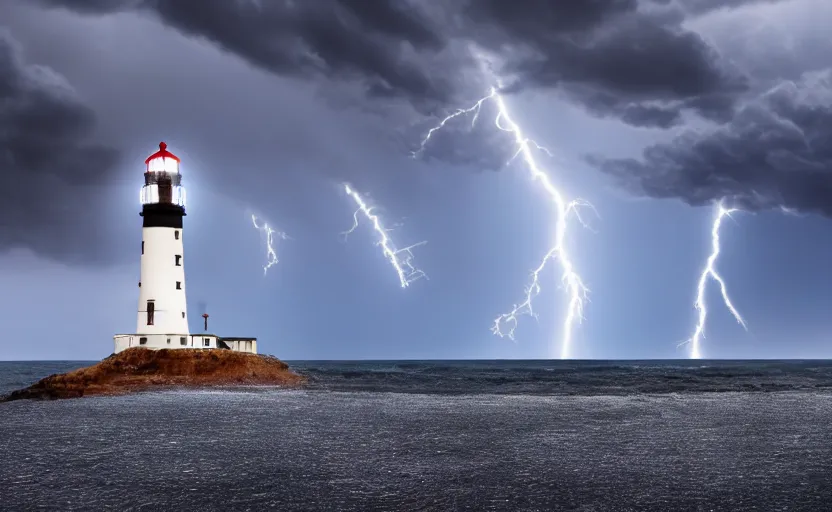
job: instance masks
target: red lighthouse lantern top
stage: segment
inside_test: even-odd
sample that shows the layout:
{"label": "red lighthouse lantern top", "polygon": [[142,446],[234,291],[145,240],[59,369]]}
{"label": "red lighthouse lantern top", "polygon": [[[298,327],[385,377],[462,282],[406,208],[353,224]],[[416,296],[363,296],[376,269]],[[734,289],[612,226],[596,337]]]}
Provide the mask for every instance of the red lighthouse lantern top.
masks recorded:
{"label": "red lighthouse lantern top", "polygon": [[180,160],[177,156],[167,150],[167,144],[164,142],[160,142],[159,147],[159,151],[149,156],[145,161],[147,168],[147,172],[159,172],[178,173]]}

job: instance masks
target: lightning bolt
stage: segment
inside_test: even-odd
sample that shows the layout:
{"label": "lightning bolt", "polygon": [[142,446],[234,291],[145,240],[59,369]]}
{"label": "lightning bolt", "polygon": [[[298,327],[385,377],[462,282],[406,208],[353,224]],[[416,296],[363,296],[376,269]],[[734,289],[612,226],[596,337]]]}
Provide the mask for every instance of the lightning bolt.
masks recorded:
{"label": "lightning bolt", "polygon": [[581,217],[579,208],[584,207],[595,208],[589,203],[579,198],[568,203],[536,161],[533,149],[539,150],[551,156],[551,152],[533,140],[526,137],[519,126],[512,118],[503,98],[493,87],[489,95],[480,99],[471,108],[458,110],[444,119],[435,127],[430,130],[422,141],[420,147],[412,156],[416,157],[423,152],[432,135],[453,118],[474,112],[472,126],[476,123],[482,105],[485,101],[493,99],[498,107],[498,113],[494,121],[496,128],[513,135],[517,150],[507,163],[514,161],[517,157],[521,157],[529,171],[533,180],[539,182],[554,206],[556,219],[553,245],[544,256],[538,266],[531,274],[531,283],[526,287],[524,300],[510,311],[497,317],[491,329],[494,334],[514,340],[514,332],[518,324],[519,315],[527,314],[536,318],[532,300],[541,292],[540,275],[550,260],[557,260],[561,269],[561,282],[568,295],[568,300],[562,328],[560,358],[565,359],[570,357],[573,327],[583,319],[583,307],[588,298],[589,290],[575,269],[565,243],[569,217],[573,215],[582,225],[587,226]]}
{"label": "lightning bolt", "polygon": [[401,249],[397,249],[388,235],[389,230],[383,226],[378,216],[373,213],[373,207],[368,206],[362,197],[347,184],[343,184],[345,191],[358,206],[353,215],[354,221],[353,227],[341,234],[346,237],[358,228],[359,222],[359,214],[363,214],[371,223],[378,236],[377,245],[382,246],[382,251],[393,267],[399,279],[402,288],[406,288],[414,281],[427,276],[424,272],[413,265],[413,248],[426,244],[425,240]]}
{"label": "lightning bolt", "polygon": [[264,273],[264,277],[267,273],[269,268],[278,263],[278,258],[274,246],[275,236],[286,241],[289,237],[285,233],[274,230],[268,223],[258,224],[257,218],[253,213],[250,217],[255,228],[263,232],[266,240],[267,254],[267,264],[263,267]]}
{"label": "lightning bolt", "polygon": [[419,149],[411,153],[411,156],[415,158],[422,154],[426,146],[431,139],[434,133],[440,130],[450,121],[457,117],[466,115],[473,112],[474,114],[471,125],[473,127],[478,119],[482,104],[496,95],[496,91],[492,89],[491,94],[478,100],[472,107],[465,109],[459,109],[454,113],[446,117],[438,124],[429,130],[421,142]]}
{"label": "lightning bolt", "polygon": [[719,233],[722,222],[725,217],[731,218],[731,214],[738,210],[725,208],[721,201],[717,205],[717,212],[711,229],[712,251],[700,276],[697,288],[697,297],[694,305],[698,313],[698,322],[692,336],[682,344],[691,343],[691,358],[696,359],[701,358],[700,347],[700,342],[704,337],[704,328],[707,316],[707,308],[705,300],[705,288],[709,277],[719,284],[724,303],[739,324],[747,331],[748,329],[746,323],[729,298],[726,284],[714,267],[720,252],[720,240]]}

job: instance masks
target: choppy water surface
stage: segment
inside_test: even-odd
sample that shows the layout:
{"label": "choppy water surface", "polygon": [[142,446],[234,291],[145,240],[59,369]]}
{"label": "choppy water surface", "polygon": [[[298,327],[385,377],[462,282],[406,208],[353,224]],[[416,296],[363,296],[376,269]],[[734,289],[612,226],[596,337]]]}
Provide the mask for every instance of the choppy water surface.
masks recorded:
{"label": "choppy water surface", "polygon": [[[325,363],[306,362],[293,364],[313,380],[307,390],[167,391],[120,397],[40,402],[22,401],[0,404],[0,510],[260,510],[273,508],[287,510],[829,510],[832,502],[832,363],[826,362],[427,362]],[[0,363],[0,394],[49,374],[84,365],[77,363]]]}

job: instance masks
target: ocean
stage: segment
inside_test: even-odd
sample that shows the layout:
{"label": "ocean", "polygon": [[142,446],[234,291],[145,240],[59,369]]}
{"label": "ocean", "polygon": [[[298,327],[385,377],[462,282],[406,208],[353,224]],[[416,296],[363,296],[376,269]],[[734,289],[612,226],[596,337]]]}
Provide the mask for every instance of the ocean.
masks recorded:
{"label": "ocean", "polygon": [[[832,361],[406,361],[336,362],[294,361],[290,365],[311,379],[304,390],[265,388],[189,391],[177,390],[55,401],[19,401],[0,404],[0,511],[50,510],[187,511],[279,510],[386,511],[432,510],[509,511],[657,511],[832,510]],[[0,394],[22,387],[44,376],[91,364],[77,362],[0,362]]]}

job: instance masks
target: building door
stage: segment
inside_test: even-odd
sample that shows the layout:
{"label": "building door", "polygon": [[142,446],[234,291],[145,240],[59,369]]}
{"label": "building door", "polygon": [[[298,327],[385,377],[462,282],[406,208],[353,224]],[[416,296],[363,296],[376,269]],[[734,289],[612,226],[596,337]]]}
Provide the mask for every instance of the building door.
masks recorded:
{"label": "building door", "polygon": [[147,303],[147,325],[154,325],[155,307],[155,302],[151,300],[150,299]]}

